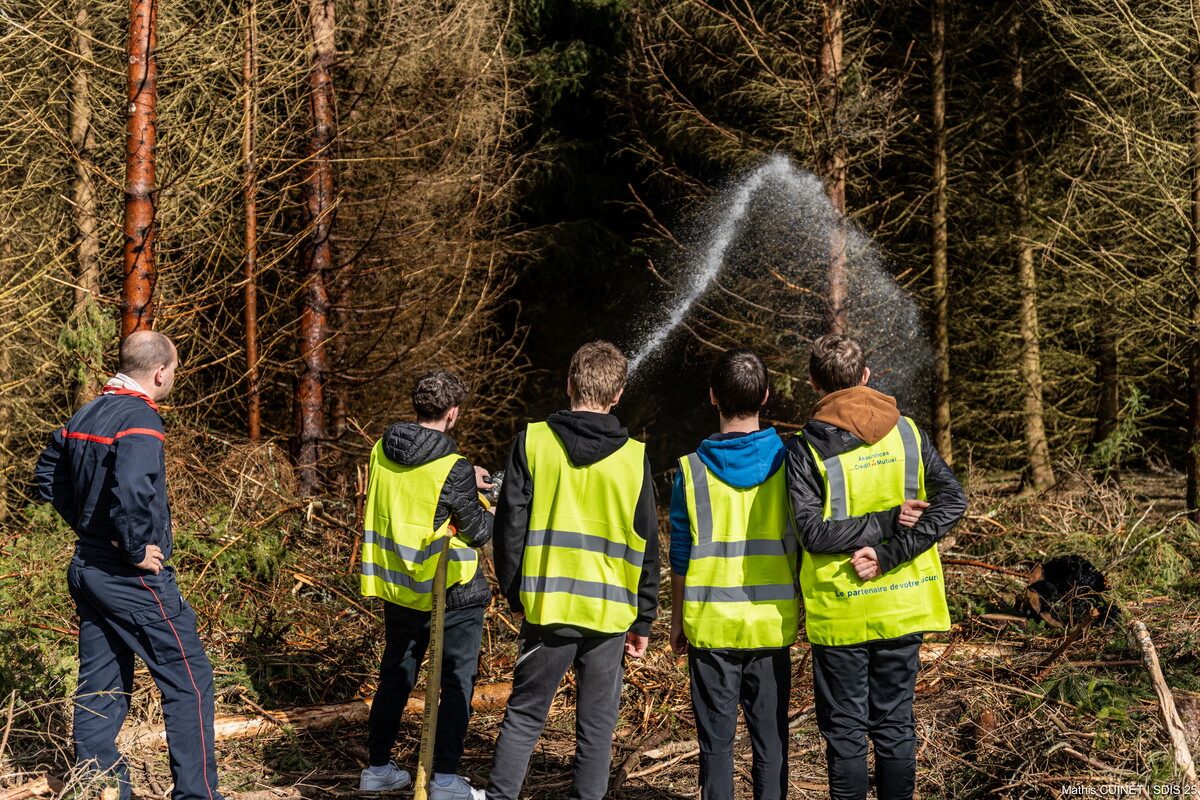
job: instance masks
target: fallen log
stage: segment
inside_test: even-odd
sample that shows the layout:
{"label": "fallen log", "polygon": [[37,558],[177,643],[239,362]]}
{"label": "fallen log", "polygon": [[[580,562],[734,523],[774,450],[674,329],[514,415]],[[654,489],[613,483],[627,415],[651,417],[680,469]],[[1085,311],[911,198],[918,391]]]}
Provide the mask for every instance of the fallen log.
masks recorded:
{"label": "fallen log", "polygon": [[1197,774],[1194,762],[1186,739],[1185,730],[1170,689],[1162,672],[1156,649],[1145,625],[1139,620],[1134,620],[1131,624],[1131,629],[1142,649],[1144,661],[1149,672],[1159,703],[1161,717],[1171,742],[1177,767],[1183,774],[1193,794],[1198,790]]}
{"label": "fallen log", "polygon": [[925,643],[921,645],[919,656],[921,661],[926,662],[935,660],[942,656],[946,651],[952,649],[951,658],[995,659],[1009,657],[1021,653],[1021,648],[1015,645],[1001,643],[991,644],[970,644],[959,641],[950,643]]}
{"label": "fallen log", "polygon": [[[361,699],[339,704],[303,707],[274,711],[264,710],[255,715],[221,715],[214,720],[214,740],[219,741],[250,738],[271,733],[281,728],[291,728],[311,731],[366,724],[370,711],[370,701]],[[166,728],[161,724],[138,726],[121,735],[119,745],[122,749],[159,748],[166,746]],[[471,708],[476,711],[490,711],[498,709],[506,703],[512,688],[511,682],[476,686]],[[414,694],[409,699],[404,712],[415,716],[424,712],[424,697]],[[0,800],[10,800],[1,796]]]}
{"label": "fallen log", "polygon": [[0,800],[28,800],[28,798],[41,797],[61,792],[64,787],[63,782],[50,774],[46,773],[32,781],[0,792]]}

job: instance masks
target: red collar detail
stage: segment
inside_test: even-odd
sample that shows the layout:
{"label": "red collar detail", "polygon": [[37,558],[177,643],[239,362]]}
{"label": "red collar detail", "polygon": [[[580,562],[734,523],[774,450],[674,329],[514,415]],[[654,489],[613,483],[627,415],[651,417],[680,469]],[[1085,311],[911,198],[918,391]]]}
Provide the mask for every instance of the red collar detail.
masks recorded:
{"label": "red collar detail", "polygon": [[134,390],[112,386],[104,386],[102,393],[106,394],[126,395],[139,398],[143,400],[153,409],[157,412],[159,408],[155,402],[146,394]]}

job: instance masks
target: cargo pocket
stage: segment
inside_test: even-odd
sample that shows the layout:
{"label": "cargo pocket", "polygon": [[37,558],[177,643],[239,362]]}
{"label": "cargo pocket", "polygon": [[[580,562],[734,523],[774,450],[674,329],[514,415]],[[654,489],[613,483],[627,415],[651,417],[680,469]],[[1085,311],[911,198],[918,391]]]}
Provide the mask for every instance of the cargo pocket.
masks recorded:
{"label": "cargo pocket", "polygon": [[159,595],[153,605],[133,612],[131,616],[147,649],[147,655],[153,658],[156,664],[167,664],[180,661],[203,653],[196,629],[196,617],[189,604],[178,594],[164,596]]}

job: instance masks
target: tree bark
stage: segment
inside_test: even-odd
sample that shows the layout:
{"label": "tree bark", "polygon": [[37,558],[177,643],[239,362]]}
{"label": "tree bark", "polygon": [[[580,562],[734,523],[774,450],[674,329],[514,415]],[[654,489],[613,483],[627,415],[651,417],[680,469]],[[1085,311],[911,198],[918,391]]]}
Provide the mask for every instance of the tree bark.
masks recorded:
{"label": "tree bark", "polygon": [[1095,377],[1098,390],[1096,412],[1096,420],[1092,434],[1092,443],[1093,447],[1106,439],[1117,427],[1120,408],[1119,387],[1119,365],[1116,336],[1112,326],[1112,321],[1115,317],[1115,311],[1110,304],[1103,304],[1101,308],[1101,316],[1095,334],[1094,343],[1096,363]]}
{"label": "tree bark", "polygon": [[1200,39],[1200,2],[1193,0],[1191,5],[1193,20],[1192,53],[1190,81],[1192,108],[1191,130],[1192,138],[1190,158],[1191,164],[1191,233],[1190,244],[1191,290],[1188,392],[1188,429],[1186,439],[1187,506],[1189,519],[1200,526]]}
{"label": "tree bark", "polygon": [[933,0],[931,17],[932,33],[931,61],[932,71],[933,181],[933,201],[931,257],[934,328],[934,446],[947,464],[953,465],[949,382],[950,378],[950,357],[948,319],[947,152],[945,122],[946,100],[945,73],[945,0]]}
{"label": "tree bark", "polygon": [[247,0],[244,42],[244,102],[243,161],[245,177],[244,199],[245,213],[245,243],[246,255],[244,281],[244,341],[247,375],[247,431],[249,440],[253,443],[259,442],[261,429],[260,391],[258,366],[257,262],[257,197],[256,122],[257,91],[256,24],[256,0]]}
{"label": "tree bark", "polygon": [[[89,309],[100,297],[99,237],[97,229],[98,217],[97,197],[94,181],[94,163],[95,139],[92,124],[91,90],[87,66],[93,61],[91,42],[92,32],[89,17],[87,0],[75,0],[75,19],[73,31],[73,45],[77,58],[74,63],[68,121],[69,133],[74,153],[74,172],[71,214],[74,226],[74,247],[76,266],[73,315],[83,324],[87,323]],[[84,361],[96,359],[97,363],[87,363],[75,387],[75,408],[82,407],[98,393],[99,385],[94,376],[100,372],[100,352],[79,353]]]}
{"label": "tree bark", "polygon": [[826,154],[823,167],[829,199],[837,213],[837,224],[831,232],[829,274],[829,330],[833,333],[844,333],[847,329],[847,279],[845,214],[846,204],[846,159],[837,121],[840,102],[843,61],[843,27],[844,11],[843,0],[823,0],[822,43],[818,64],[821,81],[824,86],[824,124],[826,136]]}
{"label": "tree bark", "polygon": [[1022,382],[1024,434],[1027,463],[1027,486],[1035,490],[1046,487],[1054,481],[1044,423],[1044,408],[1037,309],[1037,281],[1030,227],[1029,192],[1026,157],[1026,132],[1022,121],[1024,81],[1020,41],[1022,16],[1019,9],[1014,9],[1010,29],[1009,44],[1012,63],[1011,124],[1014,214],[1015,222],[1014,240],[1019,302],[1019,329],[1022,346],[1019,368]]}
{"label": "tree bark", "polygon": [[313,126],[309,139],[304,175],[305,208],[308,233],[301,249],[301,275],[303,283],[299,341],[301,368],[296,390],[297,426],[297,466],[298,488],[302,496],[309,496],[319,491],[321,484],[319,465],[321,441],[325,439],[324,383],[328,367],[327,352],[329,299],[326,285],[333,258],[331,240],[335,206],[335,192],[331,150],[334,136],[332,69],[335,57],[334,44],[335,20],[332,0],[309,0],[309,14],[313,40],[313,60],[309,84]]}
{"label": "tree bark", "polygon": [[156,278],[154,262],[156,114],[156,41],[157,11],[156,0],[131,0],[131,21],[128,52],[128,84],[124,243],[124,259],[125,275],[122,300],[122,338],[135,331],[153,328],[153,294]]}

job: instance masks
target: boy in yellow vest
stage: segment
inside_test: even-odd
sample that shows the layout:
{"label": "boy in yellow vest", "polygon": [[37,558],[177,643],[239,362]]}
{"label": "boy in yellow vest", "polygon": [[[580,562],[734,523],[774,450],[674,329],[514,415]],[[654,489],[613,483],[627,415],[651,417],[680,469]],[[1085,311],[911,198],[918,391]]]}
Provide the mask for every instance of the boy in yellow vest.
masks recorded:
{"label": "boy in yellow vest", "polygon": [[718,358],[710,374],[710,399],[719,411],[720,430],[702,442],[696,452],[680,459],[671,500],[671,542],[672,592],[671,645],[677,653],[688,653],[692,703],[700,748],[700,783],[702,800],[733,799],[733,751],[739,704],[743,710],[753,750],[752,778],[754,800],[781,800],[787,796],[787,707],[791,684],[790,648],[797,636],[796,539],[790,524],[783,442],[773,428],[760,429],[759,412],[769,396],[767,371],[761,359],[748,348],[728,350]]}
{"label": "boy in yellow vest", "polygon": [[556,692],[567,670],[574,666],[576,681],[576,744],[570,800],[599,800],[606,794],[621,691],[624,656],[642,657],[656,612],[659,581],[657,523],[654,492],[644,445],[630,438],[611,411],[625,389],[626,359],[615,346],[601,341],[582,346],[571,359],[567,382],[570,410],[553,413],[546,422],[530,424],[513,445],[498,507],[494,556],[500,588],[515,613],[524,615],[512,690],[498,738],[487,791],[487,800],[516,800]]}
{"label": "boy in yellow vest", "polygon": [[950,624],[936,544],[966,512],[966,499],[961,487],[922,430],[897,411],[895,399],[865,386],[870,375],[861,346],[848,336],[829,334],[814,341],[810,362],[810,381],[820,398],[801,434],[788,443],[787,472],[794,514],[803,550],[800,583],[804,602],[806,634],[811,641],[817,723],[825,742],[832,800],[865,800],[868,788],[867,737],[875,745],[875,780],[878,800],[912,800],[915,781],[915,724],[912,707],[923,632],[948,630]]}
{"label": "boy in yellow vest", "polygon": [[483,793],[457,774],[467,728],[478,663],[485,610],[492,598],[476,550],[492,537],[493,519],[480,502],[477,490],[487,486],[488,473],[458,455],[455,442],[446,434],[454,425],[468,391],[462,380],[447,370],[434,370],[416,379],[411,398],[418,421],[393,424],[372,450],[364,520],[361,594],[384,598],[385,642],[378,689],[370,712],[368,742],[371,763],[360,775],[361,791],[393,791],[409,786],[412,777],[390,760],[403,712],[429,644],[433,579],[443,538],[453,525],[457,530],[449,549],[441,692],[433,764],[434,776],[428,788],[430,800],[483,800]]}

